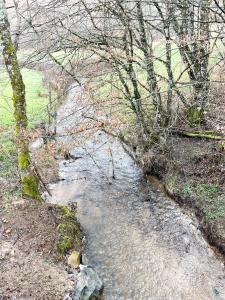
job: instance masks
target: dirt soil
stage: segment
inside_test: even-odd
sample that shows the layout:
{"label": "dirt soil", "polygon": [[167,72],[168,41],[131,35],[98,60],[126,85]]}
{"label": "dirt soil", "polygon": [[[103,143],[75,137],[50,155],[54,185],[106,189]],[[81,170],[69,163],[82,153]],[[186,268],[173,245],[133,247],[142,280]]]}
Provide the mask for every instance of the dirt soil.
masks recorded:
{"label": "dirt soil", "polygon": [[[20,195],[19,186],[19,181],[16,175],[18,173],[15,168],[14,177],[5,178],[0,176],[0,300],[12,299],[19,300],[49,300],[61,300],[73,290],[76,283],[77,271],[69,269],[66,263],[67,254],[71,253],[72,249],[64,254],[59,254],[57,247],[60,236],[58,228],[59,224],[65,221],[65,216],[62,218],[62,210],[55,206],[37,202],[30,199],[25,199]],[[58,175],[57,168],[57,161],[54,160],[50,150],[51,145],[46,145],[33,154],[38,162],[39,170],[45,184],[57,180]]]}
{"label": "dirt soil", "polygon": [[[200,227],[211,245],[215,246],[225,256],[225,149],[224,141],[217,141],[212,139],[171,136],[169,139],[169,144],[168,148],[153,155],[146,153],[143,159],[146,173],[155,175],[161,179],[164,185],[166,192],[182,206],[196,215],[199,220]],[[197,130],[215,130],[225,136],[225,104],[219,96],[216,103],[212,103],[210,113],[206,117],[206,124],[201,128],[197,128]],[[184,123],[182,124],[177,124],[177,128],[193,130]]]}
{"label": "dirt soil", "polygon": [[59,261],[56,244],[58,239],[57,232],[57,228],[59,221],[58,211],[52,206],[33,202],[35,201],[13,197],[7,200],[7,204],[1,200],[0,207],[0,299],[22,299],[52,299],[63,299],[66,294],[73,289],[76,276],[72,276],[68,274],[65,264]]}

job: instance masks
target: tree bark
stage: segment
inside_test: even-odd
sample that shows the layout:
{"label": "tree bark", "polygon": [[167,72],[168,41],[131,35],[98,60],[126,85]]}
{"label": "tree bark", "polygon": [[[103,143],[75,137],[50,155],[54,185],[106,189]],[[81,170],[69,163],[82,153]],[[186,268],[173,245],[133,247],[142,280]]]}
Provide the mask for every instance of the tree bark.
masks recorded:
{"label": "tree bark", "polygon": [[26,100],[25,95],[25,87],[20,69],[19,63],[18,62],[16,49],[13,43],[10,31],[10,24],[9,24],[7,12],[5,4],[5,0],[0,0],[0,48],[3,54],[4,61],[10,80],[12,88],[13,94],[14,117],[15,121],[17,152],[18,150],[18,167],[20,172],[23,194],[32,198],[38,199],[40,200],[41,198],[39,190],[39,181],[32,166],[31,162],[28,148],[28,144],[25,133],[27,128]]}
{"label": "tree bark", "polygon": [[[173,28],[178,38],[178,45],[181,57],[187,69],[187,73],[193,88],[193,99],[188,110],[186,115],[189,123],[194,126],[199,125],[204,122],[205,110],[209,100],[210,82],[208,66],[209,66],[210,38],[210,8],[211,0],[202,0],[196,4],[191,5],[187,1],[180,0],[173,2],[172,16]],[[181,21],[177,20],[178,12],[181,16]]]}

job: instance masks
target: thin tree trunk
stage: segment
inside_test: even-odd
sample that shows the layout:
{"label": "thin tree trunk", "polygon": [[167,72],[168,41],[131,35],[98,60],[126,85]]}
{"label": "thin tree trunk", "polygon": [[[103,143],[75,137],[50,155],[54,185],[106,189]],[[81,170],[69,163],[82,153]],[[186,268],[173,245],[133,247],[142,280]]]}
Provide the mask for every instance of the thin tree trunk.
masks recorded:
{"label": "thin tree trunk", "polygon": [[8,74],[9,75],[13,93],[13,99],[14,113],[16,133],[17,147],[18,151],[18,166],[20,173],[21,177],[22,189],[24,194],[32,198],[41,199],[38,187],[39,187],[39,181],[32,166],[28,149],[28,143],[26,139],[25,134],[27,127],[26,103],[25,92],[25,87],[21,73],[17,57],[16,49],[12,41],[10,30],[10,25],[8,19],[7,12],[5,4],[5,0],[0,0],[0,49],[2,50],[4,61]]}
{"label": "thin tree trunk", "polygon": [[[193,88],[193,99],[191,104],[186,113],[187,119],[191,125],[195,126],[204,122],[204,114],[209,98],[209,92],[210,88],[209,83],[209,72],[208,67],[209,63],[210,33],[210,8],[211,0],[202,0],[195,4],[191,5],[187,2],[179,0],[177,2],[173,2],[173,8],[171,12],[171,16],[174,30],[179,39],[178,45],[181,56],[185,65],[186,65],[189,78]],[[181,22],[177,21],[176,14],[175,12],[180,12],[181,16]]]}
{"label": "thin tree trunk", "polygon": [[147,36],[144,22],[144,18],[143,14],[141,1],[137,1],[136,5],[137,7],[137,13],[139,26],[140,38],[140,47],[143,52],[145,60],[147,76],[147,81],[149,88],[150,92],[152,93],[153,101],[157,115],[157,122],[159,126],[161,126],[162,120],[163,111],[162,106],[162,101],[159,88],[157,82],[156,74],[154,69],[153,58],[153,52],[152,45],[149,45],[148,41],[147,40]]}

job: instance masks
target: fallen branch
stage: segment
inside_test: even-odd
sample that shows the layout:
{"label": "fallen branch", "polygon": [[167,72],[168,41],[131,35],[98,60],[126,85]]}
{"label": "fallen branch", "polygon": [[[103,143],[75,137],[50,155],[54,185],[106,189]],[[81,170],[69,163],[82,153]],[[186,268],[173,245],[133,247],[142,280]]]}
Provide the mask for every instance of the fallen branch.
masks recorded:
{"label": "fallen branch", "polygon": [[217,132],[212,130],[193,131],[179,130],[172,130],[171,133],[177,135],[185,137],[196,138],[200,138],[216,140],[225,140],[225,136],[224,136]]}
{"label": "fallen branch", "polygon": [[32,161],[30,161],[31,164],[33,168],[35,173],[43,187],[47,192],[49,195],[50,196],[52,197],[52,195],[50,191],[45,183],[42,178],[35,163]]}

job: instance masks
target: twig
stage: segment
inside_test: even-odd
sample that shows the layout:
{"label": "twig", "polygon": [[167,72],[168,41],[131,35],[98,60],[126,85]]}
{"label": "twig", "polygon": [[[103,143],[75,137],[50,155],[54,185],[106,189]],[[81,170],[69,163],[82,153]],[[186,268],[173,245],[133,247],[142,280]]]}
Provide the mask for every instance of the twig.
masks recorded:
{"label": "twig", "polygon": [[115,169],[114,160],[111,148],[109,146],[110,157],[111,155],[112,169],[112,178],[115,179]]}
{"label": "twig", "polygon": [[37,168],[37,167],[34,162],[31,161],[31,163],[34,169],[35,173],[37,176],[42,185],[49,195],[52,197],[52,195],[50,191],[45,183],[42,178]]}

